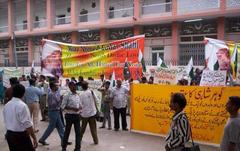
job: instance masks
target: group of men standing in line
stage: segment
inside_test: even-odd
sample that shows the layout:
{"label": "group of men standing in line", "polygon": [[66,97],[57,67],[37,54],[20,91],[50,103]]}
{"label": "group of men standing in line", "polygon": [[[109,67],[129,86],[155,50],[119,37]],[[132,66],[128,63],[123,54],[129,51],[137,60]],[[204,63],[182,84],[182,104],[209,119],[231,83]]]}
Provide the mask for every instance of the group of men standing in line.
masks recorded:
{"label": "group of men standing in line", "polygon": [[[4,118],[7,131],[6,136],[10,151],[19,151],[26,150],[31,151],[35,149],[39,143],[43,145],[50,145],[45,141],[56,127],[61,140],[62,151],[66,150],[67,146],[71,144],[68,140],[72,125],[74,126],[75,134],[75,151],[80,151],[81,147],[81,141],[87,125],[89,124],[94,144],[98,144],[99,142],[97,134],[96,117],[99,113],[99,110],[97,106],[98,102],[98,98],[94,92],[94,91],[88,88],[88,83],[80,77],[81,81],[77,82],[73,80],[66,80],[66,87],[69,87],[67,92],[64,96],[60,92],[59,81],[58,77],[51,79],[47,83],[45,76],[41,75],[39,78],[33,77],[29,79],[29,86],[25,88],[24,86],[20,84],[17,78],[11,78],[10,81],[11,87],[7,89],[5,97]],[[116,87],[110,89],[110,82],[102,79],[103,85],[98,89],[102,94],[102,112],[104,113],[103,124],[100,128],[105,128],[106,121],[108,121],[108,129],[111,130],[111,118],[110,114],[111,108],[113,109],[114,119],[114,131],[119,131],[119,117],[121,114],[122,122],[122,130],[127,130],[126,111],[127,101],[127,97],[129,94],[129,89],[122,85],[122,81],[118,78]],[[38,141],[36,138],[35,133],[39,132],[38,125],[39,104],[41,109],[42,121],[46,121],[46,107],[47,105],[49,123],[48,127]],[[62,111],[65,113],[65,121],[63,120]],[[77,90],[81,90],[81,94],[77,93]],[[33,144],[31,141],[30,136],[33,140]],[[15,108],[19,108],[16,112]]]}

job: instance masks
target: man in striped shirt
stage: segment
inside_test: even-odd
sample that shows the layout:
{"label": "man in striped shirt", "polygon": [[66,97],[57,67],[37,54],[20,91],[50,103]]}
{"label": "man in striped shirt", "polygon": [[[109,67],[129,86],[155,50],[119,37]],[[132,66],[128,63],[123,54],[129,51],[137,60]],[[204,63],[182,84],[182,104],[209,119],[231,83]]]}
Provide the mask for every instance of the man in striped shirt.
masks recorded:
{"label": "man in striped shirt", "polygon": [[181,151],[184,147],[185,143],[189,141],[190,135],[190,126],[186,115],[183,111],[186,105],[186,99],[184,95],[180,93],[176,93],[172,94],[170,102],[170,109],[174,111],[175,113],[172,118],[172,122],[171,124],[170,131],[166,138],[166,143],[165,147],[166,151]]}

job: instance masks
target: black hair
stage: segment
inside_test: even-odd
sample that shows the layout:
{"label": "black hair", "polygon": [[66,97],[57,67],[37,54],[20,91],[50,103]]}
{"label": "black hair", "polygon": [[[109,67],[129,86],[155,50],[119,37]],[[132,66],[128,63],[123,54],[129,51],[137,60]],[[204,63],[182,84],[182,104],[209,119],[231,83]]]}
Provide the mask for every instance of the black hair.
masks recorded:
{"label": "black hair", "polygon": [[56,83],[54,82],[50,82],[49,86],[51,90],[55,87],[56,87]]}
{"label": "black hair", "polygon": [[35,84],[35,80],[33,79],[29,79],[29,84],[32,86],[36,85]]}
{"label": "black hair", "polygon": [[95,81],[94,80],[92,77],[88,77],[88,81],[89,80]]}
{"label": "black hair", "polygon": [[68,85],[68,86],[73,85],[75,86],[76,85],[75,82],[71,81],[70,81]]}
{"label": "black hair", "polygon": [[84,80],[83,76],[79,76],[78,80],[80,81],[78,82],[84,81]]}
{"label": "black hair", "polygon": [[25,92],[25,87],[24,86],[20,84],[15,84],[17,85],[13,86],[13,89],[12,96],[18,98],[22,98],[24,96]]}
{"label": "black hair", "polygon": [[10,85],[20,84],[19,83],[19,82],[17,78],[15,77],[13,77],[9,79],[10,83]]}
{"label": "black hair", "polygon": [[40,75],[40,79],[41,78],[45,80],[47,78],[43,75]]}
{"label": "black hair", "polygon": [[105,84],[110,85],[110,81],[106,81]]}
{"label": "black hair", "polygon": [[230,96],[229,99],[232,105],[236,106],[238,110],[240,107],[240,97],[238,96]]}
{"label": "black hair", "polygon": [[173,102],[173,103],[177,103],[183,110],[187,104],[187,102],[185,96],[181,93],[173,93],[171,97],[173,98],[171,98]]}
{"label": "black hair", "polygon": [[81,86],[82,86],[83,91],[84,90],[87,90],[88,88],[88,82],[84,81],[83,81]]}

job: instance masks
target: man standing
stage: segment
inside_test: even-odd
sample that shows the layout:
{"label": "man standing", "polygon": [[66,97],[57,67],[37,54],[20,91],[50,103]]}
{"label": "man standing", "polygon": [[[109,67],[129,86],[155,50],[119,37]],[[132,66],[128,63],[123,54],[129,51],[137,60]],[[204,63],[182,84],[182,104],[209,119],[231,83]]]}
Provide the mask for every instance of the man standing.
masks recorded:
{"label": "man standing", "polygon": [[126,87],[122,86],[122,82],[121,79],[118,79],[117,81],[117,85],[113,90],[111,94],[111,98],[113,99],[113,104],[114,122],[114,127],[115,131],[118,131],[119,129],[119,116],[121,113],[122,123],[122,130],[128,131],[127,127],[126,114],[127,96],[129,94],[129,90]]}
{"label": "man standing", "polygon": [[[5,125],[7,130],[6,137],[10,151],[24,151],[22,150],[31,151],[35,151],[35,148],[37,148],[37,142],[36,137],[33,131],[31,119],[29,111],[27,106],[22,100],[23,97],[25,92],[25,89],[23,85],[18,84],[13,87],[13,91],[12,95],[13,97],[5,106],[3,110],[3,114]],[[31,137],[33,141],[33,145],[31,139]]]}
{"label": "man standing", "polygon": [[172,94],[170,102],[170,109],[174,111],[175,112],[173,116],[169,133],[167,136],[165,142],[166,140],[165,150],[168,151],[181,151],[184,147],[185,143],[189,141],[190,135],[190,126],[186,115],[183,111],[186,105],[186,99],[184,95],[180,93],[175,93],[173,94]]}
{"label": "man standing", "polygon": [[94,143],[94,144],[98,144],[98,138],[97,134],[96,121],[95,116],[97,112],[96,97],[93,91],[89,90],[88,88],[88,84],[85,80],[84,82],[83,80],[82,85],[83,92],[80,96],[80,98],[82,102],[82,110],[81,114],[82,120],[82,129],[80,137],[81,141],[82,139],[83,135],[85,131],[87,124],[89,123],[91,133]]}
{"label": "man standing", "polygon": [[40,88],[44,91],[44,93],[40,98],[40,102],[39,100],[40,106],[40,108],[42,119],[41,121],[46,121],[46,109],[47,111],[46,106],[47,99],[48,89],[48,83],[45,81],[46,79],[44,75],[40,75],[38,86]]}
{"label": "man standing", "polygon": [[231,96],[228,101],[226,105],[226,109],[229,114],[230,114],[230,118],[228,120],[224,130],[224,133],[221,144],[220,145],[220,151],[240,151],[240,114],[238,113],[240,106],[240,97],[236,96]]}
{"label": "man standing", "polygon": [[108,121],[108,130],[109,130],[113,129],[111,127],[111,117],[110,113],[111,107],[111,101],[110,97],[111,91],[109,88],[110,84],[110,81],[106,81],[104,85],[104,88],[101,88],[97,90],[101,91],[102,95],[102,111],[104,115],[103,122],[102,126],[99,128],[105,128],[106,120]]}
{"label": "man standing", "polygon": [[80,109],[82,109],[82,103],[79,96],[76,91],[76,85],[74,82],[70,82],[69,84],[69,88],[71,92],[64,97],[61,108],[64,109],[66,112],[65,116],[66,124],[63,140],[62,145],[62,151],[66,151],[67,146],[68,144],[68,140],[70,133],[72,125],[74,125],[75,135],[75,150],[73,151],[80,151],[80,144],[81,146],[80,139]]}
{"label": "man standing", "polygon": [[30,79],[29,82],[30,86],[26,88],[26,92],[24,98],[25,96],[25,101],[29,108],[32,119],[33,117],[34,132],[38,132],[39,131],[38,127],[39,115],[39,98],[45,93],[42,90],[36,87],[35,86],[35,81],[34,79]]}
{"label": "man standing", "polygon": [[58,90],[58,86],[54,83],[50,83],[50,87],[51,91],[48,96],[48,111],[49,123],[48,127],[45,131],[43,135],[39,140],[39,144],[40,143],[43,145],[49,145],[45,141],[55,128],[57,128],[59,136],[60,136],[62,142],[64,133],[64,127],[61,118],[60,111],[61,103],[62,103],[60,94]]}

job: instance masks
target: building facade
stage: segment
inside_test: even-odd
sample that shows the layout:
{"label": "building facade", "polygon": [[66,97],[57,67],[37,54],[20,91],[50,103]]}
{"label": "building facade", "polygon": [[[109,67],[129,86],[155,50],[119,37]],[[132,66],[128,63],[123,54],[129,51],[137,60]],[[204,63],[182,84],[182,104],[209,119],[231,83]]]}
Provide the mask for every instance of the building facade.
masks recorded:
{"label": "building facade", "polygon": [[145,34],[145,44],[144,57],[148,65],[157,65],[157,57],[161,57],[167,64],[171,63],[175,65],[186,65],[192,55],[195,65],[204,65],[204,46],[203,41],[204,37],[214,38],[231,41],[240,42],[240,0],[0,0],[0,66],[15,66],[15,54],[17,57],[18,66],[30,66],[33,60],[35,63],[40,64],[41,56],[41,38],[47,38],[53,40],[70,43],[79,44],[100,43],[130,37],[136,35]]}

